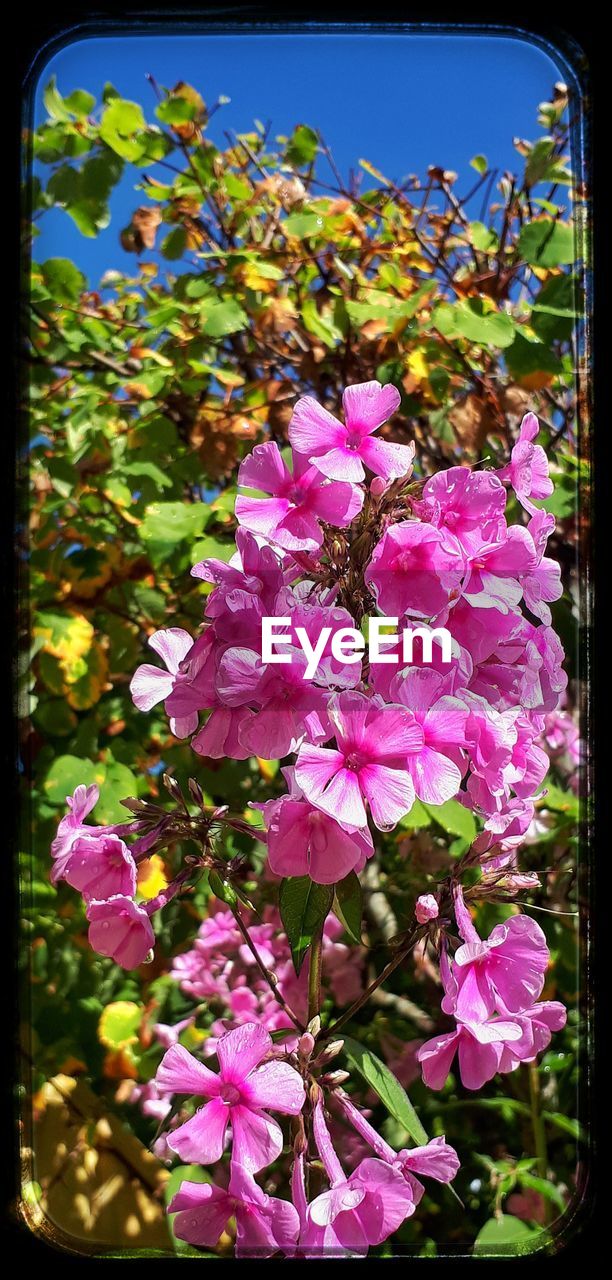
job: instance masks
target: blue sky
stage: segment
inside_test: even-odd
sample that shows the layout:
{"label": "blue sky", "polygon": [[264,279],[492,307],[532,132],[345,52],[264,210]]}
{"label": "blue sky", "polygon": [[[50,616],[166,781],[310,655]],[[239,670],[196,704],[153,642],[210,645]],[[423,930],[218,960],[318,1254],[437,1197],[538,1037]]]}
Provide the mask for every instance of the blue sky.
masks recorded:
{"label": "blue sky", "polygon": [[[53,73],[63,96],[78,86],[99,96],[105,81],[111,81],[122,96],[140,102],[151,120],[156,100],[145,74],[150,72],[160,84],[170,88],[180,79],[195,85],[210,105],[222,94],[232,100],[213,117],[208,132],[213,141],[225,146],[224,130],[248,131],[256,118],[272,124],[271,135],[288,134],[297,123],[308,123],[322,132],[343,175],[363,157],[394,180],[411,173],[423,174],[431,163],[459,172],[458,193],[463,194],[478,177],[468,164],[475,154],[484,153],[493,167],[514,169],[520,161],[511,142],[514,136],[532,139],[540,132],[536,120],[537,104],[549,98],[554,81],[563,78],[563,70],[547,53],[520,37],[422,34],[254,34],[216,35],[208,32],[201,35],[126,35],[79,39],[53,55],[40,74],[35,97],[35,124],[45,119],[41,93]],[[120,247],[119,234],[144,196],[133,189],[140,172],[129,168],[111,198],[111,224],[94,240],[84,238],[61,209],[44,214],[33,253],[39,261],[56,255],[73,258],[94,285],[107,268],[133,270],[135,258]],[[153,167],[146,171],[161,178],[164,172]]]}

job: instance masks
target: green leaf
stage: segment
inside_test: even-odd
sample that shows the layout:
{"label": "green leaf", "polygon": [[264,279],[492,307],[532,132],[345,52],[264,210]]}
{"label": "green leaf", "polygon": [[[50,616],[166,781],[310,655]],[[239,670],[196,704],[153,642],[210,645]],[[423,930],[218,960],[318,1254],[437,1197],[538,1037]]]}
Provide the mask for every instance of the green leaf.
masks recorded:
{"label": "green leaf", "polygon": [[533,1251],[535,1238],[541,1239],[543,1233],[539,1231],[534,1231],[523,1221],[510,1215],[503,1214],[491,1219],[482,1227],[475,1240],[474,1247],[474,1254],[493,1255],[497,1254],[514,1255],[529,1253]]}
{"label": "green leaf", "polygon": [[454,304],[442,304],[436,308],[432,315],[432,324],[445,336],[450,338],[460,336],[480,345],[504,348],[512,344],[515,333],[515,324],[511,316],[504,312],[485,310],[484,305],[480,299],[471,299]]}
{"label": "green leaf", "polygon": [[335,891],[334,910],[350,937],[357,943],[361,943],[361,927],[363,911],[363,899],[361,883],[355,872],[350,872],[344,879],[336,884]]}
{"label": "green leaf", "polygon": [[417,1145],[427,1145],[428,1137],[408,1096],[402,1086],[387,1066],[371,1051],[350,1037],[344,1037],[344,1051],[350,1063],[362,1076],[378,1096],[390,1114],[405,1128]]}
{"label": "green leaf", "polygon": [[96,101],[95,97],[87,91],[80,89],[76,89],[64,99],[64,106],[69,110],[71,114],[77,118],[82,119],[88,116],[94,108]]}
{"label": "green leaf", "polygon": [[451,799],[441,805],[424,804],[423,806],[429,814],[446,832],[455,836],[459,836],[471,843],[476,837],[476,823],[472,812],[455,799]]}
{"label": "green leaf", "polygon": [[43,93],[43,104],[49,116],[56,121],[66,122],[70,122],[72,118],[71,113],[58,91],[56,85],[56,76],[53,75],[47,85]]}
{"label": "green leaf", "polygon": [[282,223],[282,228],[286,234],[300,238],[318,234],[323,229],[324,221],[322,216],[314,212],[293,213]]}
{"label": "green leaf", "polygon": [[100,787],[100,798],[94,810],[95,821],[103,825],[110,824],[126,820],[126,809],[120,804],[123,799],[136,796],[138,789],[138,780],[132,771],[125,765],[116,761],[112,761],[107,764],[98,767],[98,773],[102,772],[103,778]]}
{"label": "green leaf", "polygon": [[565,341],[571,337],[576,316],[577,282],[574,276],[562,275],[550,278],[539,292],[532,308],[531,324],[539,339],[548,344],[554,341]]}
{"label": "green leaf", "polygon": [[51,766],[46,775],[43,785],[45,796],[48,802],[53,805],[65,805],[66,797],[71,796],[77,786],[82,784],[88,786],[103,779],[104,774],[102,766],[97,766],[90,760],[70,755],[65,755],[57,758]]}
{"label": "green leaf", "polygon": [[208,514],[207,506],[203,503],[194,503],[172,502],[170,503],[154,503],[147,507],[144,518],[139,529],[139,535],[145,543],[172,549],[181,541],[194,539],[201,534]]}
{"label": "green leaf", "polygon": [[313,129],[305,125],[298,125],[288,142],[285,152],[285,159],[291,164],[297,167],[303,167],[311,164],[315,158],[318,147],[318,137]]}
{"label": "green leaf", "polygon": [[495,253],[499,247],[499,239],[496,232],[488,227],[483,223],[479,221],[470,223],[470,231],[472,242],[477,250],[484,253]]}
{"label": "green leaf", "polygon": [[226,336],[246,328],[249,322],[247,314],[235,299],[227,299],[219,302],[207,303],[203,304],[202,313],[204,318],[202,328],[202,332],[209,337],[218,338]]}
{"label": "green leaf", "polygon": [[185,250],[187,238],[185,229],[182,227],[176,227],[165,237],[160,246],[162,254],[169,260],[175,260],[180,259]]}
{"label": "green leaf", "polygon": [[102,116],[100,127],[100,137],[113,151],[127,161],[136,161],[141,157],[144,148],[142,139],[137,135],[147,127],[142,109],[139,104],[115,97],[107,105]]}
{"label": "green leaf", "polygon": [[573,263],[575,259],[574,230],[570,224],[555,221],[549,218],[542,218],[527,224],[522,228],[518,241],[518,253],[531,266],[550,268]]}
{"label": "green leaf", "polygon": [[198,108],[196,103],[178,95],[172,95],[155,107],[155,114],[162,123],[170,125],[182,124],[195,119],[198,114]]}
{"label": "green leaf", "polygon": [[46,260],[41,267],[44,282],[54,301],[61,302],[75,302],[86,287],[85,277],[71,261],[63,258],[52,258]]}
{"label": "green leaf", "polygon": [[549,347],[538,341],[529,341],[520,333],[516,333],[514,341],[507,351],[505,356],[509,371],[516,378],[526,377],[535,373],[559,373],[562,368],[561,360]]}
{"label": "green leaf", "polygon": [[487,157],[482,154],[478,154],[471,159],[470,164],[480,175],[482,175],[487,172],[488,165]]}
{"label": "green leaf", "polygon": [[399,824],[400,828],[407,829],[419,829],[430,825],[432,820],[432,815],[424,805],[416,798],[411,809],[400,821]]}
{"label": "green leaf", "polygon": [[317,885],[307,876],[286,878],[281,883],[279,893],[279,907],[281,918],[290,945],[295,971],[299,974],[306,952],[311,944],[313,937],[321,928],[331,908],[334,892],[333,885]]}

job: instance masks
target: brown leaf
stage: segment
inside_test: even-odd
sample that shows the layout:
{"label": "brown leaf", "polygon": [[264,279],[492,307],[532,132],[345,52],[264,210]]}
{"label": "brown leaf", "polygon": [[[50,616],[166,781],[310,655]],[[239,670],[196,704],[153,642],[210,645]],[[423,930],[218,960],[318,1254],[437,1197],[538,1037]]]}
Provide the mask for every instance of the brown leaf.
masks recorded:
{"label": "brown leaf", "polygon": [[156,206],[141,206],[134,213],[132,219],[132,227],[136,241],[139,242],[139,252],[144,248],[153,249],[155,245],[156,231],[161,222],[161,210]]}
{"label": "brown leaf", "polygon": [[468,449],[479,452],[483,445],[487,435],[496,425],[494,417],[488,405],[473,393],[469,393],[463,400],[459,401],[450,412],[448,416],[451,423],[461,444]]}

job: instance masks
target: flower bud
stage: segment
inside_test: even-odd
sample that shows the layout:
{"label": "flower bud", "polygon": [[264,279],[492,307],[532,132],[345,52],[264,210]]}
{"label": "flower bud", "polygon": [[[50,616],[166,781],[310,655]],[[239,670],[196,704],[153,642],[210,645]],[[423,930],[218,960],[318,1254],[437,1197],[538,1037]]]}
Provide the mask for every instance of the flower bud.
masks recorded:
{"label": "flower bud", "polygon": [[306,1031],[300,1038],[298,1044],[298,1053],[303,1059],[308,1060],[313,1052],[315,1045],[315,1041],[313,1035]]}
{"label": "flower bud", "polygon": [[375,475],[370,484],[370,493],[372,497],[377,499],[383,496],[387,487],[387,482],[381,477]]}
{"label": "flower bud", "polygon": [[340,1053],[344,1046],[344,1040],[338,1040],[331,1043],[324,1048],[318,1058],[318,1063],[322,1066],[330,1062]]}
{"label": "flower bud", "polygon": [[439,909],[438,902],[432,894],[425,894],[419,896],[416,903],[415,910],[416,918],[419,924],[426,924],[431,920],[437,918],[439,914]]}

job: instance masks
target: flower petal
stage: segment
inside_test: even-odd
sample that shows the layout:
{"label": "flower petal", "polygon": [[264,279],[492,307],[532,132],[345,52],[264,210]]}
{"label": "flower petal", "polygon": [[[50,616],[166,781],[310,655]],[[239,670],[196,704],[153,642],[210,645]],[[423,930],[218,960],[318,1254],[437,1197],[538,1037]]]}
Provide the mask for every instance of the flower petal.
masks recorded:
{"label": "flower petal", "polygon": [[221,1099],[215,1098],[196,1111],[195,1115],[178,1128],[168,1133],[166,1139],[169,1147],[186,1163],[212,1164],[220,1160],[224,1150],[224,1139],[231,1111]]}
{"label": "flower petal", "polygon": [[134,703],[138,710],[146,712],[170,695],[174,686],[174,675],[150,664],[143,664],[137,668],[130,683],[130,692]]}
{"label": "flower petal", "polygon": [[175,1043],[165,1053],[160,1063],[155,1077],[157,1086],[165,1092],[210,1097],[216,1097],[219,1092],[219,1080],[216,1074],[196,1058],[182,1045]]}
{"label": "flower petal", "polygon": [[370,433],[387,421],[397,410],[401,402],[400,394],[394,386],[390,384],[383,386],[377,381],[369,381],[346,387],[343,394],[343,408],[346,424],[349,428]]}
{"label": "flower petal", "polygon": [[261,1065],[251,1072],[247,1080],[249,1102],[256,1108],[266,1108],[286,1114],[298,1114],[302,1109],[305,1097],[303,1080],[296,1070],[288,1063],[280,1061],[271,1061]]}
{"label": "flower petal", "polygon": [[414,803],[415,793],[411,776],[408,772],[377,764],[367,766],[359,771],[359,782],[369,802],[373,820],[380,831],[391,830],[409,811]]}
{"label": "flower petal", "polygon": [[217,1042],[217,1054],[224,1082],[240,1085],[254,1068],[259,1064],[272,1047],[272,1038],[262,1025],[254,1023],[248,1023],[225,1033]]}
{"label": "flower petal", "polygon": [[170,674],[177,674],[180,665],[194,645],[194,640],[188,632],[180,628],[167,628],[156,631],[149,637],[148,644],[163,660]]}
{"label": "flower petal", "polygon": [[277,1122],[263,1112],[238,1104],[231,1109],[233,1145],[232,1154],[232,1161],[243,1167],[246,1171],[254,1174],[270,1164],[280,1155],[283,1145],[283,1138],[281,1129]]}
{"label": "flower petal", "polygon": [[173,1223],[173,1232],[180,1239],[194,1245],[214,1248],[224,1230],[228,1220],[234,1211],[231,1197],[219,1187],[205,1183],[195,1183],[184,1181],[168,1206],[168,1212],[177,1215]]}
{"label": "flower petal", "polygon": [[297,453],[303,454],[309,457],[314,454],[325,453],[332,447],[343,445],[347,433],[341,423],[312,397],[307,396],[299,399],[295,406],[288,431],[290,443]]}

